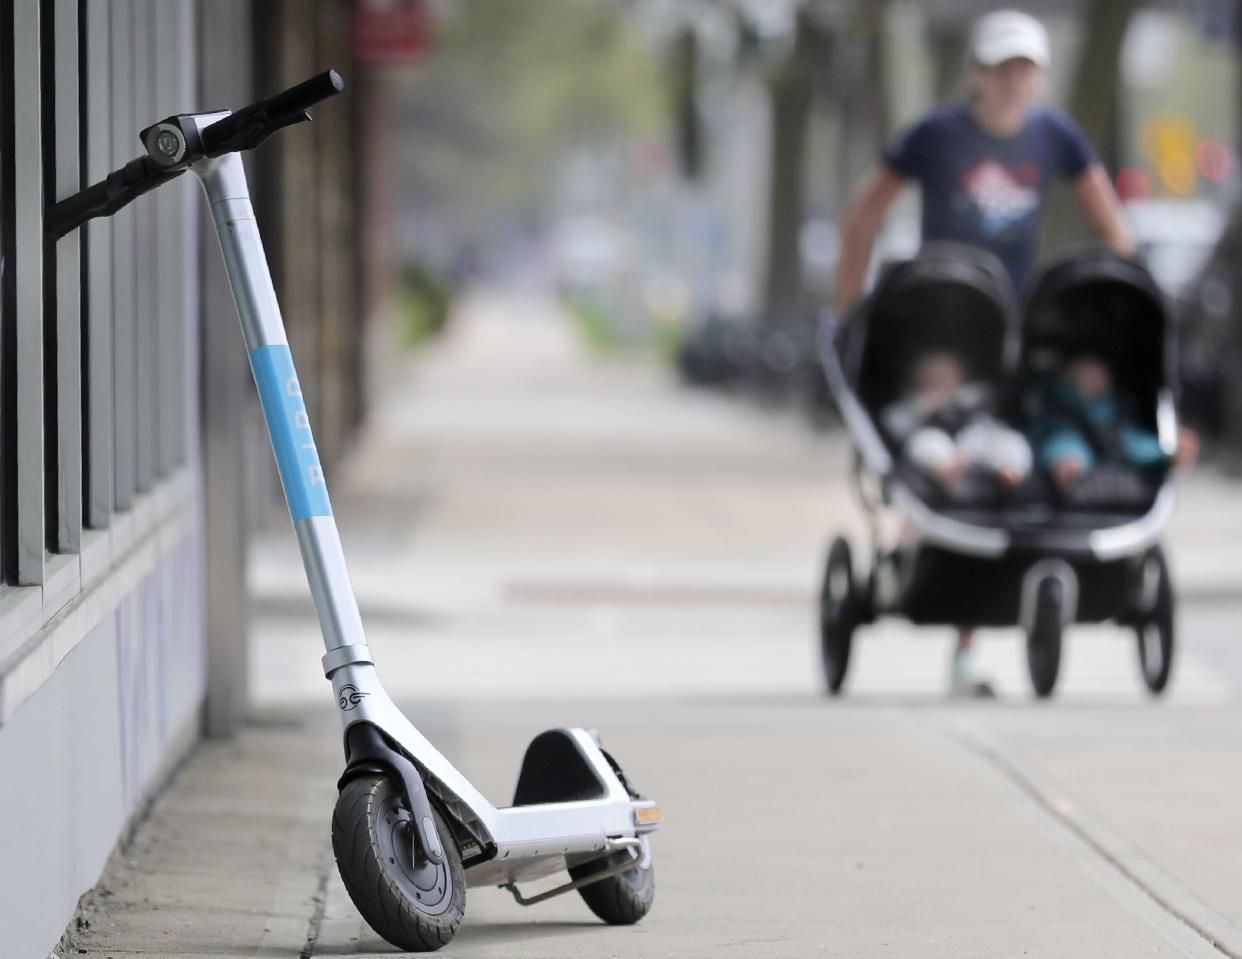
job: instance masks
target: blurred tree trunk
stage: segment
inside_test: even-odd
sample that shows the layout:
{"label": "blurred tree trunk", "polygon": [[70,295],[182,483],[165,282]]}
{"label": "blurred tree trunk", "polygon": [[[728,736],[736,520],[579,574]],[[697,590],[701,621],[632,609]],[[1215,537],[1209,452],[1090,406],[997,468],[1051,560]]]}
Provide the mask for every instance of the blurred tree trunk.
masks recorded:
{"label": "blurred tree trunk", "polygon": [[827,68],[827,52],[823,35],[806,8],[800,8],[797,14],[793,48],[770,81],[771,123],[768,226],[764,305],[766,318],[771,319],[797,307],[802,291],[802,275],[799,242],[804,210],[805,177],[804,164],[814,87],[813,71]]}
{"label": "blurred tree trunk", "polygon": [[1070,103],[1071,112],[1096,147],[1101,160],[1111,174],[1115,175],[1123,159],[1121,52],[1132,15],[1139,5],[1139,0],[1093,0],[1084,16],[1086,28]]}
{"label": "blurred tree trunk", "polygon": [[703,139],[702,122],[698,102],[699,43],[697,34],[692,27],[686,27],[679,33],[674,47],[672,69],[672,90],[675,140],[680,171],[686,179],[696,180],[701,176],[703,165]]}
{"label": "blurred tree trunk", "polygon": [[844,204],[853,193],[862,178],[875,164],[890,134],[891,120],[888,101],[887,54],[883,27],[889,0],[878,0],[856,10],[849,27],[836,36],[834,72],[837,90],[833,91],[839,120],[838,195]]}
{"label": "blurred tree trunk", "polygon": [[[1132,16],[1141,0],[1090,0],[1084,7],[1081,22],[1084,27],[1078,62],[1070,97],[1069,110],[1095,148],[1101,161],[1110,174],[1115,176],[1123,161],[1124,146],[1122,82],[1120,64],[1121,51]],[[1088,227],[1070,192],[1060,188],[1054,194],[1045,235],[1045,249],[1054,250],[1090,239]]]}
{"label": "blurred tree trunk", "polygon": [[959,93],[968,52],[970,28],[964,21],[933,25],[929,31],[929,44],[932,63],[933,94],[937,102],[944,102],[953,98]]}

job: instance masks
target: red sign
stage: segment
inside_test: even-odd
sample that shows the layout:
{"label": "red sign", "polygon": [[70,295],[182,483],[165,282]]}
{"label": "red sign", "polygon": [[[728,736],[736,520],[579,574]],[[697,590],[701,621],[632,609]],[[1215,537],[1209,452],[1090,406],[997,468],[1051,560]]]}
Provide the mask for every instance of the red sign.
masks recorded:
{"label": "red sign", "polygon": [[370,65],[409,65],[421,58],[431,41],[431,15],[424,0],[357,0],[354,7],[353,22],[354,53],[360,63]]}

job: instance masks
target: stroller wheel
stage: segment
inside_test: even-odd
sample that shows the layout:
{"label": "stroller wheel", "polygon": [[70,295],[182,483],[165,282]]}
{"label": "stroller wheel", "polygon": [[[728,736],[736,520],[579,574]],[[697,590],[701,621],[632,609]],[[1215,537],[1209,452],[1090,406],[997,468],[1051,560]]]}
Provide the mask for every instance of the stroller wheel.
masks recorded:
{"label": "stroller wheel", "polygon": [[820,633],[822,661],[827,689],[830,694],[837,695],[841,691],[848,668],[853,633],[858,621],[858,599],[850,548],[847,540],[838,536],[833,540],[828,555],[820,600]]}
{"label": "stroller wheel", "polygon": [[1134,626],[1142,675],[1148,690],[1154,694],[1162,693],[1169,682],[1173,660],[1175,631],[1174,620],[1175,605],[1170,575],[1163,552],[1159,546],[1152,548],[1144,558],[1139,568],[1138,597],[1138,612]]}
{"label": "stroller wheel", "polygon": [[1062,582],[1054,577],[1048,577],[1039,582],[1033,619],[1027,635],[1027,653],[1029,673],[1036,697],[1047,698],[1053,693],[1058,677],[1062,647],[1064,590]]}

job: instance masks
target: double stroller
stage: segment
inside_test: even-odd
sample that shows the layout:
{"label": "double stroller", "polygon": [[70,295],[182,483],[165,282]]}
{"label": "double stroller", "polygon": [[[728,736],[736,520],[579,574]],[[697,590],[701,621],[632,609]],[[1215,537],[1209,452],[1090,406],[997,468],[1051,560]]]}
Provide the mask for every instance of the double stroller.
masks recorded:
{"label": "double stroller", "polygon": [[[1064,633],[1071,624],[1111,621],[1134,630],[1142,678],[1151,693],[1160,693],[1168,682],[1174,647],[1174,594],[1159,537],[1172,511],[1174,494],[1167,466],[1086,499],[1074,500],[1037,474],[1003,496],[951,497],[908,464],[884,423],[884,411],[903,397],[919,360],[934,352],[955,356],[970,382],[993,391],[1001,417],[1020,429],[1031,392],[1072,356],[1090,353],[1107,365],[1116,388],[1127,396],[1139,426],[1154,435],[1168,458],[1177,444],[1173,393],[1173,331],[1160,291],[1143,265],[1104,251],[1088,251],[1054,262],[1032,283],[1020,314],[1002,266],[986,252],[950,245],[929,245],[916,258],[887,266],[870,294],[840,331],[826,321],[818,342],[827,381],[855,449],[855,484],[870,524],[870,569],[858,576],[848,540],[838,535],[829,548],[820,601],[820,639],[827,690],[836,695],[845,681],[855,630],[889,614],[920,625],[1019,626],[1024,630],[1030,678],[1037,697],[1048,697],[1057,683]],[[881,522],[893,510],[899,523]]]}

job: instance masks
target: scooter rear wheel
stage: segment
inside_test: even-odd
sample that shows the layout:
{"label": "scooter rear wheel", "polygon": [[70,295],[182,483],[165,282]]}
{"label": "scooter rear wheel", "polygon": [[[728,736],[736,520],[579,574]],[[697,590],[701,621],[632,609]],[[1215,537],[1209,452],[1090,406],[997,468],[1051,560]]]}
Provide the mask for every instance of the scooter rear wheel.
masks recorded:
{"label": "scooter rear wheel", "polygon": [[[654,901],[655,889],[654,874],[648,850],[644,847],[644,856],[648,862],[616,875],[582,887],[578,891],[587,906],[598,918],[611,925],[629,925],[637,923],[650,911]],[[580,880],[604,869],[624,863],[632,854],[623,850],[606,858],[570,867],[569,872],[572,879]]]}
{"label": "scooter rear wheel", "polygon": [[438,810],[433,810],[436,828],[444,849],[444,863],[438,866],[428,861],[413,863],[412,817],[401,789],[388,776],[368,775],[351,780],[340,792],[332,820],[332,844],[339,872],[353,903],[374,931],[393,945],[408,952],[435,951],[451,941],[464,916],[466,885],[458,847]]}

